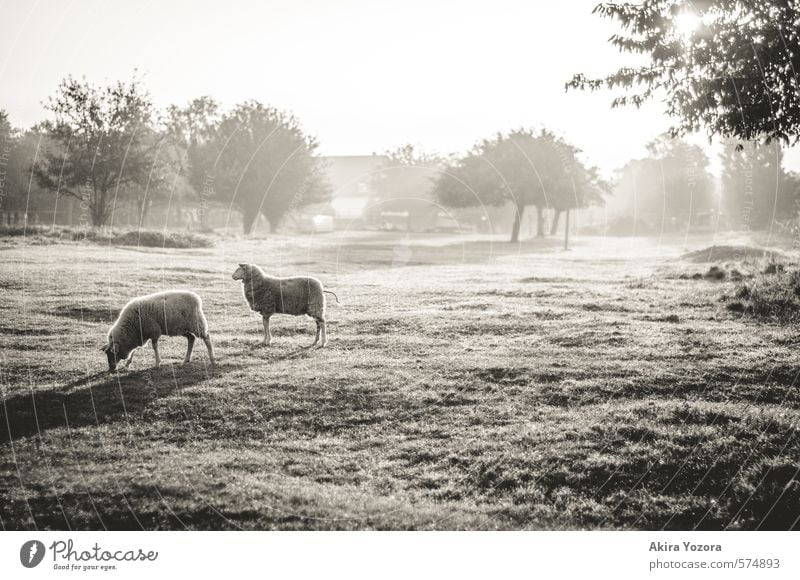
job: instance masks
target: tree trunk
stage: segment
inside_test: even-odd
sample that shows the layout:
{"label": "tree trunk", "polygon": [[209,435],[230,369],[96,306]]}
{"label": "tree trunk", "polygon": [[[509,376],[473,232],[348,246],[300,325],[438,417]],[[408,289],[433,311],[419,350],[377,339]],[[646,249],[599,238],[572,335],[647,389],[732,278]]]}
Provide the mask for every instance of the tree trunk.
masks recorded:
{"label": "tree trunk", "polygon": [[537,237],[545,237],[544,224],[544,211],[542,207],[536,205],[537,213],[537,234],[536,232]]}
{"label": "tree trunk", "polygon": [[519,234],[521,222],[525,209],[525,205],[518,205],[515,212],[514,219],[511,236],[511,242],[515,243],[519,241]]}
{"label": "tree trunk", "polygon": [[139,225],[138,223],[140,229],[144,227],[146,223],[148,212],[150,205],[149,200],[143,199],[138,203],[139,215]]}
{"label": "tree trunk", "polygon": [[108,214],[108,198],[107,191],[97,188],[93,185],[92,197],[89,202],[90,206],[89,208],[91,213],[92,225],[96,227],[101,227],[105,226],[110,216]]}
{"label": "tree trunk", "polygon": [[90,207],[92,223],[93,227],[102,227],[106,225],[107,217],[107,213],[103,203],[99,202]]}
{"label": "tree trunk", "polygon": [[559,220],[562,210],[556,208],[550,230],[550,236],[556,235],[558,226]]}
{"label": "tree trunk", "polygon": [[565,218],[565,229],[564,246],[564,250],[569,250],[569,226],[570,210],[567,208]]}

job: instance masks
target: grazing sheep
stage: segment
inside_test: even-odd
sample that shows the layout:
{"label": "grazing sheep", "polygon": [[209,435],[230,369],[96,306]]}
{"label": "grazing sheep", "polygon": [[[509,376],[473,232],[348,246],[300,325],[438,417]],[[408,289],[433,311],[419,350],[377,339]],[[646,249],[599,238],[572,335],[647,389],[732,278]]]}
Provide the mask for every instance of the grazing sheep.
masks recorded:
{"label": "grazing sheep", "polygon": [[123,309],[108,334],[108,343],[100,349],[107,354],[109,371],[113,372],[121,361],[125,360],[125,369],[131,363],[135,349],[142,346],[150,339],[155,356],[155,367],[160,366],[158,340],[162,335],[173,336],[185,336],[189,342],[184,364],[190,362],[195,337],[202,338],[207,347],[211,364],[215,364],[212,345],[208,332],[208,324],[202,309],[202,303],[199,295],[189,291],[166,291],[132,299]]}
{"label": "grazing sheep", "polygon": [[281,278],[269,276],[256,264],[240,264],[233,275],[233,279],[242,281],[244,295],[251,309],[262,315],[264,330],[264,339],[262,345],[271,345],[270,318],[273,314],[308,315],[316,321],[316,337],[313,346],[319,343],[321,348],[327,344],[325,312],[325,293],[333,294],[338,299],[335,293],[323,289],[322,283],[318,279],[311,277],[297,277]]}

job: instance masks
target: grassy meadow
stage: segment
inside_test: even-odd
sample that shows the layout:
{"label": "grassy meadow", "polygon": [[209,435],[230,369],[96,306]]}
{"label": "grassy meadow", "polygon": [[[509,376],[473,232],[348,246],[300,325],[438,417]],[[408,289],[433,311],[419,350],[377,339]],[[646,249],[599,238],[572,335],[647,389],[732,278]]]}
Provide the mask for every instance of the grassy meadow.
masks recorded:
{"label": "grassy meadow", "polygon": [[[798,529],[800,514],[800,397],[797,328],[730,309],[720,298],[735,293],[736,281],[705,275],[712,265],[745,276],[764,267],[759,251],[712,255],[699,251],[721,241],[706,237],[666,243],[632,238],[577,238],[567,253],[556,238],[511,245],[500,238],[372,233],[219,241],[214,247],[191,249],[140,247],[23,236],[0,239],[0,527],[10,529]],[[162,367],[154,370],[152,348],[141,348],[128,370],[109,375],[101,347],[116,313],[131,297],[169,288],[191,288],[202,296],[219,364],[211,368],[201,341],[189,366],[180,366],[187,342],[182,337],[161,339]],[[262,328],[231,275],[238,262],[256,262],[274,275],[314,274],[337,293],[342,303],[328,302],[329,344],[326,349],[307,349],[314,335],[311,319],[274,316],[272,347],[260,347]],[[771,259],[795,260],[790,249]]]}

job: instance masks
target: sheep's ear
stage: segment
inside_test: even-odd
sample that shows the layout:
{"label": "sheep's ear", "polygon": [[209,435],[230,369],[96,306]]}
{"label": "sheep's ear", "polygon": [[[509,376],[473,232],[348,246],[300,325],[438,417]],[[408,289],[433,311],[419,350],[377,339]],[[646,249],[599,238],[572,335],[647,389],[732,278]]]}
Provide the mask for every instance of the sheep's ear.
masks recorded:
{"label": "sheep's ear", "polygon": [[98,349],[103,352],[107,352],[109,348],[110,345],[109,344],[105,344]]}
{"label": "sheep's ear", "polygon": [[245,269],[247,266],[247,264],[241,263],[239,265],[240,268]]}

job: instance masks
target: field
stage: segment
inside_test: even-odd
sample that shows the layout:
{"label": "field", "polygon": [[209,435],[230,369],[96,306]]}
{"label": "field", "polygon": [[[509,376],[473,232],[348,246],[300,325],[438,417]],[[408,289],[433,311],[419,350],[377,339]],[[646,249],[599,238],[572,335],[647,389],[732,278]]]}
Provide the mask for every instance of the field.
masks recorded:
{"label": "field", "polygon": [[[556,239],[512,245],[498,239],[362,233],[224,241],[209,249],[158,249],[22,238],[0,240],[0,524],[7,529],[795,529],[800,517],[800,444],[797,431],[800,405],[796,328],[754,320],[725,308],[720,299],[735,283],[691,276],[708,270],[710,261],[681,259],[685,252],[710,246],[710,239],[679,240],[675,246],[642,239],[578,238],[567,253]],[[152,349],[141,349],[129,370],[109,375],[100,347],[118,310],[134,295],[178,287],[194,289],[203,297],[220,366],[211,368],[201,342],[190,365],[180,366],[187,342],[181,338],[161,339],[162,368],[153,370]],[[239,283],[230,278],[237,263],[253,261],[277,275],[314,273],[339,295],[342,305],[329,301],[329,347],[307,350],[314,337],[310,319],[274,317],[272,347],[261,347],[261,322],[246,306]],[[734,264],[741,271],[761,267],[751,255]]]}

